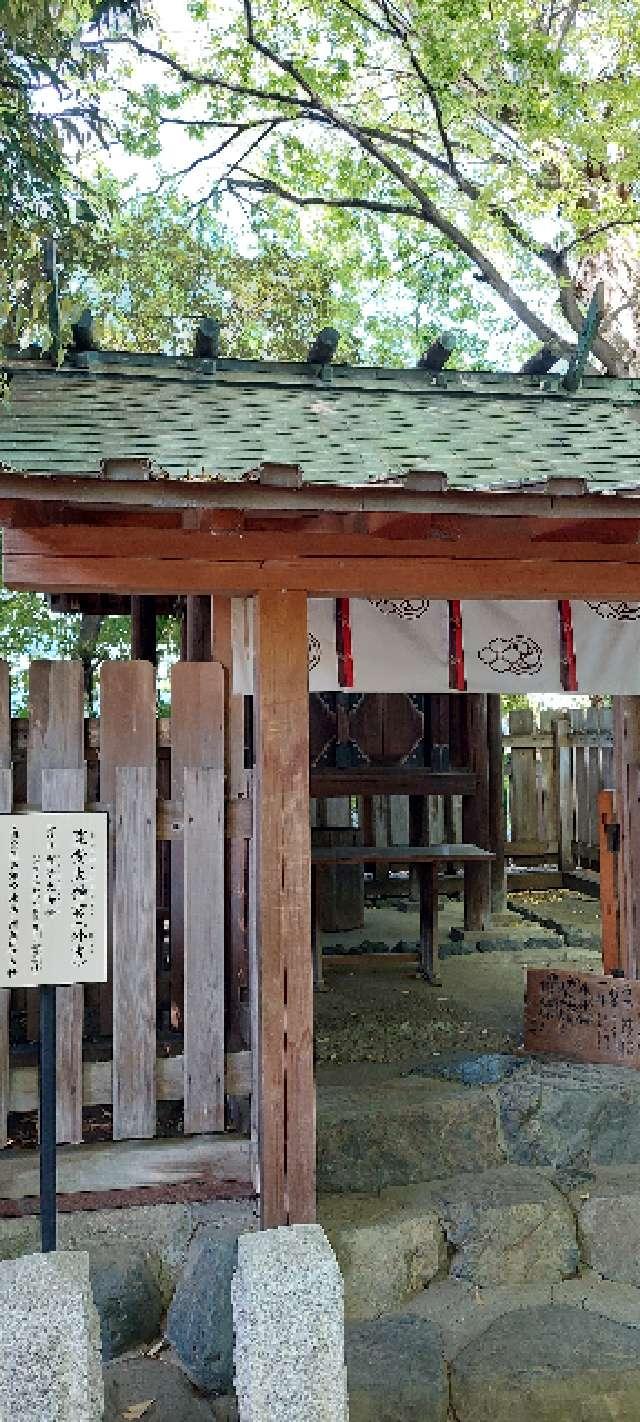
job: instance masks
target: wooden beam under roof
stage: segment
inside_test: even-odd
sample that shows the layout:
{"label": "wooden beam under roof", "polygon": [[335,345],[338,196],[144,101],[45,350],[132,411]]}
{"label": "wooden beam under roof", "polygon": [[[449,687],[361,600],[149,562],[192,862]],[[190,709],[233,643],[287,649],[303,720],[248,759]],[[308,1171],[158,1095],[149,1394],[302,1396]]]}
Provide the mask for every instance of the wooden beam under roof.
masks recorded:
{"label": "wooden beam under roof", "polygon": [[[591,561],[640,563],[637,519],[629,530],[629,542],[600,538],[598,524],[582,525],[590,538],[575,537],[581,526],[572,525],[573,540],[564,525],[557,526],[564,536],[556,537],[554,528],[543,533],[520,531],[520,520],[481,520],[474,518],[459,521],[447,530],[428,529],[423,537],[389,538],[378,535],[323,530],[322,524],[312,531],[278,527],[271,531],[195,532],[123,526],[116,528],[70,524],[34,530],[7,529],[4,536],[5,564],[28,557],[55,559],[145,559],[157,561],[200,559],[216,562],[243,562],[303,559],[310,561],[329,558],[403,560],[416,558],[466,561],[473,558],[572,562]],[[620,524],[622,534],[628,525]]]}
{"label": "wooden beam under roof", "polygon": [[640,562],[631,558],[605,562],[602,558],[551,559],[539,553],[525,558],[509,558],[507,544],[501,556],[485,557],[288,557],[251,561],[131,556],[97,557],[5,556],[3,581],[12,589],[51,592],[134,592],[139,595],[206,594],[245,596],[264,591],[303,591],[313,596],[472,598],[590,598],[596,589],[606,590],[607,597],[640,599]]}
{"label": "wooden beam under roof", "polygon": [[306,482],[298,488],[275,487],[256,481],[213,479],[165,479],[113,481],[90,475],[44,474],[0,470],[0,524],[12,524],[25,504],[55,504],[61,517],[76,508],[118,511],[124,509],[151,509],[155,514],[172,509],[233,509],[306,513],[388,512],[394,515],[409,513],[520,516],[555,519],[640,518],[640,482],[612,493],[559,494],[538,484],[532,490],[519,486],[499,489],[453,488],[438,492],[410,488],[386,481],[349,484]]}

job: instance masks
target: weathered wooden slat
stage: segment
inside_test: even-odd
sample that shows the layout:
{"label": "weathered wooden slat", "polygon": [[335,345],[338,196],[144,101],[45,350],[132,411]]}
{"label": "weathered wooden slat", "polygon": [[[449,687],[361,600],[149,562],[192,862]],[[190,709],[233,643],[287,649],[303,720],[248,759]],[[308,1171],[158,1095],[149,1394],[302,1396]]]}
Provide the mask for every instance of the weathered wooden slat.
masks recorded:
{"label": "weathered wooden slat", "polygon": [[155,766],[118,766],[115,775],[115,860],[113,918],[113,1139],[154,1137],[156,1126],[155,1064],[156,1060],[156,927],[155,786]]}
{"label": "weathered wooden slat", "polygon": [[[197,1140],[157,1140],[153,1142],[104,1142],[86,1145],[82,1151],[64,1146],[58,1153],[58,1196],[68,1197],[60,1206],[77,1210],[111,1208],[120,1200],[122,1205],[153,1203],[185,1197],[179,1186],[202,1182],[204,1198],[215,1196],[216,1185],[229,1187],[224,1194],[233,1197],[233,1185],[241,1186],[241,1195],[250,1190],[250,1147],[246,1140],[226,1134]],[[20,1200],[38,1195],[38,1155],[37,1151],[19,1150],[0,1154],[0,1199]]]}
{"label": "weathered wooden slat", "polygon": [[[113,1093],[113,1070],[111,1061],[91,1062],[85,1061],[83,1065],[82,1103],[84,1107],[111,1105]],[[13,1112],[25,1112],[36,1110],[38,1105],[38,1079],[36,1066],[11,1065],[9,1072],[9,1110]],[[185,1060],[182,1053],[174,1057],[157,1057],[156,1065],[157,1101],[183,1101]],[[251,1052],[245,1051],[227,1054],[225,1065],[225,1086],[227,1093],[239,1096],[250,1096],[252,1087],[252,1073]]]}
{"label": "weathered wooden slat", "polygon": [[559,866],[563,872],[573,868],[573,809],[574,797],[572,773],[572,753],[569,737],[570,733],[568,718],[561,716],[553,723],[555,780],[558,798]]}
{"label": "weathered wooden slat", "polygon": [[46,769],[77,769],[84,764],[83,671],[81,662],[61,662],[40,660],[31,663],[29,675],[29,718],[27,787],[29,804],[35,807],[41,806],[42,772]]}
{"label": "weathered wooden slat", "polygon": [[[125,766],[145,766],[156,769],[156,724],[154,668],[146,661],[119,662],[110,660],[102,665],[100,690],[101,704],[99,777],[100,805],[109,812],[109,876],[113,878],[115,789],[117,768]],[[102,1034],[110,1036],[113,1029],[113,991],[112,944],[110,940],[108,953],[109,981],[100,989],[100,1022]]]}
{"label": "weathered wooden slat", "polygon": [[575,747],[573,753],[573,775],[575,790],[575,841],[590,844],[590,839],[588,786],[588,767],[585,749],[581,747]]}
{"label": "weathered wooden slat", "polygon": [[[84,992],[81,984],[58,986],[56,997],[57,1121],[57,1138],[59,1142],[77,1144],[82,1140],[83,1131],[82,1114],[82,1080]],[[84,768],[63,770],[45,769],[42,773],[42,809],[54,811],[83,811],[85,800],[85,773]]]}
{"label": "weathered wooden slat", "polygon": [[537,741],[533,734],[533,712],[529,707],[509,712],[509,732],[517,737],[529,737],[529,745],[524,748],[512,742],[511,765],[511,834],[514,841],[534,841],[539,838],[539,824],[537,774]]}
{"label": "weathered wooden slat", "polygon": [[[29,805],[35,809],[42,808],[42,775],[46,769],[77,770],[84,766],[84,698],[83,667],[80,661],[63,661],[39,660],[31,663],[29,671],[29,714],[27,748],[27,797]],[[38,1037],[39,1027],[38,994],[36,989],[27,989],[27,1037],[33,1041]]]}
{"label": "weathered wooden slat", "polygon": [[224,766],[220,764],[215,768],[186,768],[184,774],[185,833],[184,838],[184,1130],[186,1134],[224,1130],[225,1118],[224,1087],[224,961],[225,957],[224,854]]}
{"label": "weathered wooden slat", "polygon": [[310,916],[309,738],[306,598],[300,594],[272,593],[256,599],[256,771],[258,779],[257,830],[257,937],[261,978],[259,1043],[260,1065],[260,1176],[262,1220],[265,1227],[312,1220],[315,1216],[315,1097],[312,1060],[313,1003]]}
{"label": "weathered wooden slat", "polygon": [[[171,671],[171,696],[172,718],[171,743],[171,795],[178,805],[183,801],[185,770],[200,767],[224,767],[224,671],[219,662],[182,662],[175,663]],[[182,1026],[184,982],[184,846],[174,842],[171,853],[171,966],[172,1024],[177,1030]]]}

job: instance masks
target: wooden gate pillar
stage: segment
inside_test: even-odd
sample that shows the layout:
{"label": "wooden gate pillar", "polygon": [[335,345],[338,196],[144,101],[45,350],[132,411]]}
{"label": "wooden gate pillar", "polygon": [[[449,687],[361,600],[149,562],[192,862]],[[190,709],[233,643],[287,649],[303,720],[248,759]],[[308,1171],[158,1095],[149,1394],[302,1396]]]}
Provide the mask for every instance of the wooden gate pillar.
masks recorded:
{"label": "wooden gate pillar", "polygon": [[487,694],[487,731],[488,743],[489,847],[496,856],[491,865],[491,912],[504,912],[506,901],[505,866],[505,846],[503,753],[501,707],[501,699],[498,693]]}
{"label": "wooden gate pillar", "polygon": [[614,700],[614,763],[617,811],[620,828],[619,879],[620,960],[626,977],[637,979],[640,975],[640,696],[615,696]]}
{"label": "wooden gate pillar", "polygon": [[255,736],[257,785],[256,808],[256,928],[259,992],[259,1122],[261,1217],[263,1228],[315,1220],[315,1092],[313,1074],[313,996],[310,915],[309,715],[308,696],[308,646],[306,594],[297,592],[264,592],[255,599]]}
{"label": "wooden gate pillar", "polygon": [[[465,796],[463,802],[463,838],[465,842],[472,842],[489,849],[489,761],[487,719],[487,695],[483,693],[466,694],[467,723],[466,728],[467,758],[469,768],[477,776],[477,788],[473,796]],[[491,902],[490,878],[485,866],[468,863],[464,869],[464,930],[480,931],[490,922]]]}

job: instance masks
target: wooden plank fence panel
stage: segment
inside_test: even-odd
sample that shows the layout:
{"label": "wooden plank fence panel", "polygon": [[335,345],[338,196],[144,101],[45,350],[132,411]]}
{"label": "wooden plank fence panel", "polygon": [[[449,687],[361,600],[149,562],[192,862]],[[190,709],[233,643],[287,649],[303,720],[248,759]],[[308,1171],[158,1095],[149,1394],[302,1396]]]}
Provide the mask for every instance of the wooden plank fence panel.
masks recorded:
{"label": "wooden plank fence panel", "polygon": [[[224,669],[219,662],[183,662],[175,663],[171,670],[171,791],[173,800],[182,801],[184,792],[184,776],[186,768],[205,767],[224,767]],[[184,970],[184,851],[182,843],[174,843],[171,852],[171,1014],[173,1027],[178,1029],[183,1022]]]}
{"label": "wooden plank fence panel", "polygon": [[225,1130],[224,1071],[224,957],[225,953],[224,910],[224,767],[222,762],[217,768],[186,768],[184,775],[184,1134]]}
{"label": "wooden plank fence panel", "polygon": [[113,919],[113,1139],[152,1138],[156,1130],[156,941],[155,766],[118,766],[115,775],[115,858]]}
{"label": "wooden plank fence panel", "polygon": [[[156,740],[155,673],[151,663],[144,661],[119,662],[111,661],[102,664],[100,684],[101,717],[100,722],[100,804],[110,812],[109,856],[110,900],[112,900],[114,852],[115,795],[117,767],[145,766],[156,769]],[[110,937],[108,952],[109,979],[100,992],[100,1024],[102,1033],[108,1037],[113,1031],[113,945]],[[110,919],[111,938],[114,925]]]}
{"label": "wooden plank fence panel", "polygon": [[[83,1133],[82,1113],[83,1099],[83,1033],[84,991],[81,984],[58,986],[56,997],[57,1123],[57,1141],[63,1143],[80,1143]],[[54,811],[83,811],[85,802],[85,773],[83,769],[45,769],[42,773],[42,809]]]}

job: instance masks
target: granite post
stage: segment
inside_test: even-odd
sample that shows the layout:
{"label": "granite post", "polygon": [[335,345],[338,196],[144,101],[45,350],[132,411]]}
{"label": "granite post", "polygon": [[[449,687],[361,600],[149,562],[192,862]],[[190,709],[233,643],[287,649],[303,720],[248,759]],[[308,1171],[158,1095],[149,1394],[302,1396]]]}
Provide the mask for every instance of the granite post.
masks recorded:
{"label": "granite post", "polygon": [[100,1327],[89,1284],[89,1255],[82,1253],[55,1252],[42,1255],[30,1255],[0,1263],[0,1422],[90,1422],[101,1422],[104,1413],[100,1347]]}
{"label": "granite post", "polygon": [[343,1286],[338,1264],[323,1230],[318,1225],[296,1225],[239,1237],[238,1262],[232,1288],[235,1341],[235,1376],[240,1422],[347,1422],[346,1372],[344,1358],[344,1307]]}

